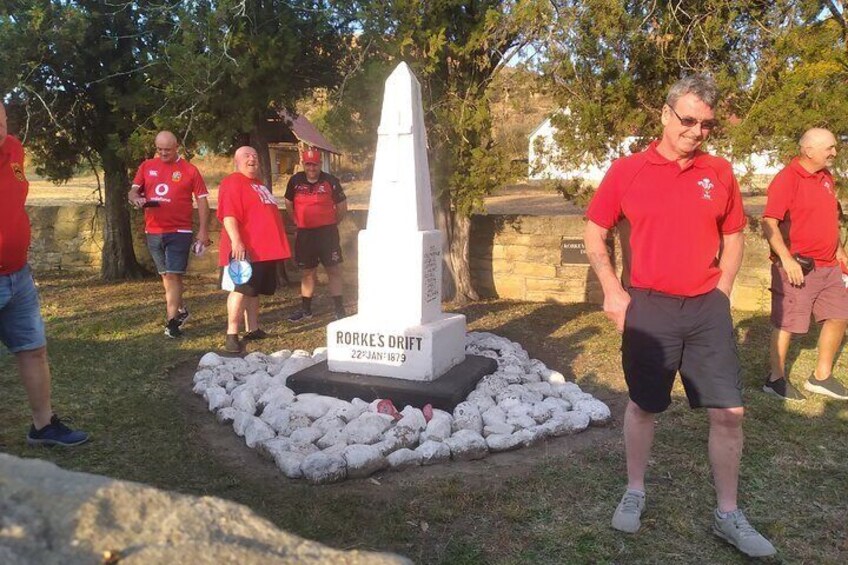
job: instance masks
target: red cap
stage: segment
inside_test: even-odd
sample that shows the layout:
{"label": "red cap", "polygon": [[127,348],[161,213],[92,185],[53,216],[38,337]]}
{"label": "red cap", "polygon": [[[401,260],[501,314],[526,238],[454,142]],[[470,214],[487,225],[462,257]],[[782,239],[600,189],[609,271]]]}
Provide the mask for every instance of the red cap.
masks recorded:
{"label": "red cap", "polygon": [[311,163],[312,164],[320,164],[322,159],[318,150],[313,148],[310,148],[302,152],[302,162],[305,164]]}

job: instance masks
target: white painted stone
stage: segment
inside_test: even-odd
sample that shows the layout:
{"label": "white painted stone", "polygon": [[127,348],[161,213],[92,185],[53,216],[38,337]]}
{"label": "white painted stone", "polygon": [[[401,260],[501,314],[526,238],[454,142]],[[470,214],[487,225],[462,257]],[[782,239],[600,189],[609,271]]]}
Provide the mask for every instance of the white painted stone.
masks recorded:
{"label": "white painted stone", "polygon": [[427,422],[421,409],[416,408],[412,406],[406,406],[401,412],[402,418],[397,422],[396,426],[400,427],[403,426],[414,429],[420,432],[426,428]]}
{"label": "white painted stone", "polygon": [[487,437],[490,435],[508,435],[512,434],[515,430],[515,426],[506,423],[506,421],[494,423],[484,426],[483,435]]}
{"label": "white painted stone", "polygon": [[264,369],[253,372],[246,376],[245,377],[245,383],[256,391],[256,398],[257,398],[267,391],[274,381],[270,375]]}
{"label": "white painted stone", "polygon": [[273,437],[268,439],[261,441],[256,444],[256,450],[265,457],[273,460],[279,453],[290,452],[291,446],[291,441],[287,438]]}
{"label": "white painted stone", "polygon": [[246,428],[253,416],[241,411],[236,411],[233,416],[233,420],[232,425],[234,431],[239,437],[243,437],[245,433]]}
{"label": "white painted stone", "polygon": [[305,458],[304,455],[293,452],[282,452],[275,455],[274,459],[277,466],[286,477],[293,479],[301,478],[303,475],[301,468],[303,462]]}
{"label": "white painted stone", "polygon": [[231,407],[220,408],[216,414],[217,421],[221,424],[228,424],[232,422],[234,418],[237,411]]}
{"label": "white painted stone", "polygon": [[533,418],[535,422],[540,424],[547,420],[551,418],[552,414],[552,408],[542,402],[534,404],[529,412],[529,416]]}
{"label": "white painted stone", "polygon": [[403,447],[408,448],[413,447],[418,444],[421,434],[418,430],[401,424],[400,423],[387,431],[384,437],[384,441],[396,439],[399,447]]}
{"label": "white painted stone", "polygon": [[590,425],[591,418],[586,414],[581,412],[571,411],[555,415],[549,420],[540,426],[550,431],[551,435],[558,436],[580,432]]}
{"label": "white painted stone", "polygon": [[522,438],[510,433],[511,434],[492,434],[487,436],[485,440],[488,448],[492,452],[500,452],[515,449],[523,445]]}
{"label": "white painted stone", "polygon": [[586,414],[590,417],[592,424],[605,424],[611,417],[610,409],[605,403],[593,398],[588,399],[578,400],[574,405],[574,410]]}
{"label": "white painted stone", "polygon": [[313,350],[312,357],[313,361],[317,363],[327,360],[328,352],[326,347],[318,347]]}
{"label": "white painted stone", "polygon": [[292,431],[302,428],[311,426],[311,421],[308,416],[301,413],[294,413],[289,410],[290,414],[289,425]]}
{"label": "white painted stone", "polygon": [[303,414],[312,420],[316,420],[326,414],[331,408],[333,403],[329,401],[328,397],[309,396],[305,395],[299,395],[294,403],[289,406],[292,414]]}
{"label": "white painted stone", "polygon": [[504,410],[497,406],[493,406],[481,414],[484,425],[488,426],[505,423],[507,415]]}
{"label": "white painted stone", "polygon": [[392,418],[384,415],[365,412],[353,421],[347,424],[344,430],[351,443],[366,444],[373,444],[380,440],[383,434],[392,424]]}
{"label": "white painted stone", "polygon": [[314,427],[307,427],[298,429],[292,432],[290,436],[291,441],[298,443],[313,443],[319,439],[324,435],[323,431]]}
{"label": "white painted stone", "polygon": [[232,395],[232,407],[236,409],[249,414],[252,416],[256,413],[256,404],[255,399],[256,395],[256,391],[250,384],[245,384],[234,389]]}
{"label": "white painted stone", "polygon": [[293,391],[287,387],[283,386],[276,387],[271,387],[261,394],[257,402],[257,405],[264,408],[269,406],[273,406],[279,408],[285,407],[289,405],[294,401],[295,395]]}
{"label": "white painted stone", "polygon": [[318,452],[307,456],[301,463],[301,470],[304,476],[311,484],[323,484],[337,482],[345,479],[346,475],[346,463],[342,455],[332,455],[322,452]]}
{"label": "white painted stone", "polygon": [[279,434],[283,436],[287,436],[291,434],[293,430],[291,427],[290,422],[291,415],[289,411],[285,409],[268,410],[267,407],[260,416],[260,418]]}
{"label": "white painted stone", "polygon": [[317,447],[323,450],[335,445],[344,443],[346,445],[348,441],[347,435],[343,429],[333,429],[328,431],[316,441]]}
{"label": "white painted stone", "polygon": [[275,351],[268,356],[277,363],[284,361],[292,356],[292,352],[287,349],[282,349],[284,350]]}
{"label": "white painted stone", "polygon": [[199,369],[193,377],[193,383],[198,383],[204,381],[208,381],[215,377],[216,373],[214,371],[207,369]]}
{"label": "white painted stone", "polygon": [[299,454],[304,457],[308,456],[312,454],[321,452],[318,447],[314,444],[310,443],[304,443],[292,442],[290,449],[291,452]]}
{"label": "white painted stone", "polygon": [[213,367],[221,365],[223,361],[221,357],[217,354],[213,352],[208,352],[202,356],[198,364],[198,368],[209,367]]}
{"label": "white painted stone", "polygon": [[283,363],[276,376],[284,379],[289,377],[289,376],[315,364],[315,361],[310,357],[296,357],[292,356]]}
{"label": "white painted stone", "polygon": [[540,404],[550,409],[554,415],[558,413],[562,413],[570,411],[572,407],[571,403],[567,401],[560,398],[553,397],[549,397],[544,399]]}
{"label": "white painted stone", "polygon": [[483,413],[490,408],[496,406],[496,403],[492,397],[476,389],[468,395],[466,400],[475,404],[480,412]]}
{"label": "white painted stone", "polygon": [[292,352],[291,358],[311,358],[312,354],[308,351],[301,349],[297,349]]}
{"label": "white painted stone", "polygon": [[403,469],[416,466],[420,466],[423,458],[420,452],[405,448],[403,448],[391,453],[387,457],[387,461],[391,469],[395,471],[399,471]]}
{"label": "white painted stone", "polygon": [[450,436],[452,432],[452,417],[446,412],[439,410],[434,410],[433,418],[431,419],[426,428],[421,434],[420,439],[421,442],[426,442],[431,440],[439,442]]}
{"label": "white painted stone", "polygon": [[237,357],[232,357],[228,358],[222,358],[222,364],[236,377],[245,375],[252,371],[252,368],[248,362],[241,358]]}
{"label": "white painted stone", "polygon": [[227,393],[229,396],[237,388],[243,384],[241,381],[234,379],[226,382],[224,386]]}
{"label": "white painted stone", "polygon": [[275,432],[271,427],[259,418],[254,416],[248,420],[244,432],[245,441],[248,447],[254,448],[258,442],[275,437]]}
{"label": "white painted stone", "polygon": [[203,394],[205,400],[207,401],[209,410],[214,412],[216,410],[232,405],[232,398],[225,392],[227,391],[219,386],[208,386]]}
{"label": "white painted stone", "polygon": [[335,456],[343,457],[345,449],[348,447],[348,443],[339,443],[331,446],[325,449],[321,450],[321,452],[328,455]]}
{"label": "white painted stone", "polygon": [[458,461],[480,459],[484,457],[488,454],[488,448],[485,439],[478,433],[469,429],[460,429],[444,442],[450,450],[451,458]]}
{"label": "white painted stone", "polygon": [[258,365],[264,367],[267,363],[267,355],[261,352],[252,352],[244,356],[245,361],[253,365]]}
{"label": "white painted stone", "polygon": [[549,382],[533,382],[525,385],[528,390],[539,393],[546,397],[553,395],[553,390]]}
{"label": "white painted stone", "polygon": [[341,431],[347,424],[343,419],[328,412],[327,414],[316,420],[312,423],[312,427],[319,429],[323,434],[333,430]]}
{"label": "white painted stone", "polygon": [[521,428],[529,428],[536,425],[536,421],[531,416],[527,415],[519,415],[521,416],[508,417],[506,423],[520,429]]}
{"label": "white painted stone", "polygon": [[450,449],[445,443],[433,441],[425,441],[414,450],[422,456],[421,465],[431,465],[444,462],[450,459]]}
{"label": "white painted stone", "polygon": [[548,382],[552,384],[562,384],[566,383],[565,377],[561,373],[557,371],[548,369],[547,372],[542,374],[542,377]]}
{"label": "white painted stone", "polygon": [[192,389],[195,394],[202,395],[205,391],[210,385],[209,381],[205,380],[200,380],[194,384],[193,389]]}
{"label": "white painted stone", "polygon": [[346,422],[350,422],[356,419],[363,413],[368,410],[369,404],[355,397],[351,403],[337,409],[334,413]]}
{"label": "white painted stone", "polygon": [[483,421],[478,408],[475,404],[466,401],[460,403],[455,407],[453,415],[452,430],[454,432],[465,429],[480,434],[483,428]]}
{"label": "white painted stone", "polygon": [[396,437],[385,435],[384,439],[372,445],[385,457],[402,447],[400,440]]}
{"label": "white painted stone", "polygon": [[375,446],[358,444],[356,445],[350,445],[345,449],[343,454],[347,468],[347,474],[348,478],[363,478],[369,476],[375,472],[383,469],[388,466],[386,459]]}

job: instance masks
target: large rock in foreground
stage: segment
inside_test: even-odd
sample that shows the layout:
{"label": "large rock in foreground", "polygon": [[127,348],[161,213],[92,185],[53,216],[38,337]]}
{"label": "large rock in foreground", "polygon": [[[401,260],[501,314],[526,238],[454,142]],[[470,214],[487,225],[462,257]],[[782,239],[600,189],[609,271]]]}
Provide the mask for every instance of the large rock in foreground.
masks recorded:
{"label": "large rock in foreground", "polygon": [[171,493],[135,483],[115,480],[96,475],[66,471],[49,462],[24,459],[0,453],[0,563],[6,565],[29,564],[89,564],[103,561],[105,552],[119,553],[121,564],[177,563],[208,564],[216,563],[263,564],[273,563],[322,564],[411,564],[403,557],[357,551],[338,551],[280,530],[242,505],[211,497],[196,497]]}

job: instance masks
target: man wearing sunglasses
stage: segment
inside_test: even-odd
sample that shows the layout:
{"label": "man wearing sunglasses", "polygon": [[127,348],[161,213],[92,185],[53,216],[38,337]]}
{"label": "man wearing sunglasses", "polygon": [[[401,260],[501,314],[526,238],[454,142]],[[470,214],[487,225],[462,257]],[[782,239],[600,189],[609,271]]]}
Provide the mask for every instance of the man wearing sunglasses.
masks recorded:
{"label": "man wearing sunglasses", "polygon": [[[806,390],[841,400],[848,400],[848,389],[832,375],[834,360],[848,327],[848,293],[842,280],[842,265],[848,267],[848,256],[841,245],[839,229],[839,209],[834,180],[828,169],[833,163],[837,153],[835,136],[827,129],[813,128],[804,133],[799,143],[801,153],[778,173],[770,185],[763,220],[763,231],[773,251],[772,280],[772,308],[771,371],[763,387],[764,391],[782,399],[803,400],[804,396],[787,381],[785,373],[785,363],[792,335],[808,333],[812,314],[821,327],[817,350],[818,356],[816,368],[803,385]],[[806,269],[801,267],[804,260],[809,264]]]}
{"label": "man wearing sunglasses", "polygon": [[[605,313],[622,333],[622,364],[630,398],[623,418],[628,480],[627,489],[613,515],[612,527],[631,534],[639,530],[645,503],[645,475],[653,441],[656,415],[668,409],[675,377],[679,371],[690,406],[707,410],[710,425],[708,449],[718,501],[713,517],[713,532],[749,556],[773,555],[776,549],[750,525],[737,504],[738,475],[743,440],[742,427],[743,413],[739,362],[734,339],[729,296],[743,255],[745,219],[739,188],[728,161],[705,153],[700,148],[716,126],[715,111],[719,92],[713,80],[704,75],[686,77],[671,86],[661,113],[662,136],[642,152],[614,161],[588,207],[585,240],[587,255],[603,287]],[[605,244],[609,231],[624,219],[629,223],[630,279],[626,287],[618,280]]]}

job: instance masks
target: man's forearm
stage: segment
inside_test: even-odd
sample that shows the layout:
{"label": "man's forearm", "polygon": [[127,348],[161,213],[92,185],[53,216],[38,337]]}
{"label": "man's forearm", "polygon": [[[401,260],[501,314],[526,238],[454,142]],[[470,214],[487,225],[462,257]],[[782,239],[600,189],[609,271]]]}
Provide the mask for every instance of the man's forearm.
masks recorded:
{"label": "man's forearm", "polygon": [[587,257],[592,268],[596,274],[602,286],[605,295],[617,290],[621,290],[622,286],[611,260],[606,244],[607,230],[590,222],[587,226],[584,238]]}
{"label": "man's forearm", "polygon": [[719,267],[721,271],[721,275],[718,285],[721,289],[729,293],[733,285],[741,265],[744,252],[744,235],[742,231],[736,233],[721,236],[723,241],[722,252],[719,262]]}
{"label": "man's forearm", "polygon": [[198,198],[198,212],[199,228],[200,232],[208,233],[209,229],[210,214],[210,210],[207,197]]}
{"label": "man's forearm", "polygon": [[791,253],[785,242],[779,227],[777,220],[769,218],[764,218],[763,229],[766,239],[774,253],[782,260],[791,256]]}
{"label": "man's forearm", "polygon": [[241,240],[238,222],[234,217],[228,216],[223,219],[223,224],[232,244],[234,245],[241,244]]}

